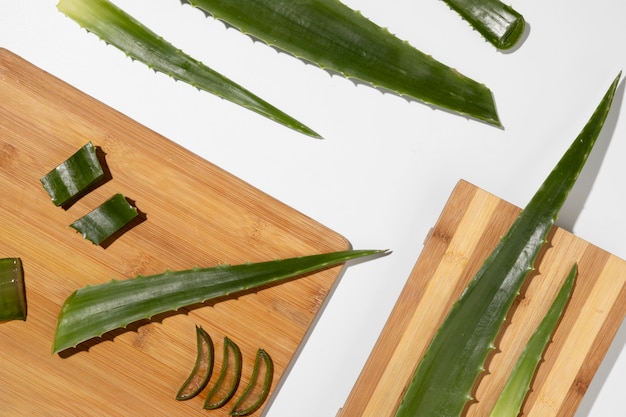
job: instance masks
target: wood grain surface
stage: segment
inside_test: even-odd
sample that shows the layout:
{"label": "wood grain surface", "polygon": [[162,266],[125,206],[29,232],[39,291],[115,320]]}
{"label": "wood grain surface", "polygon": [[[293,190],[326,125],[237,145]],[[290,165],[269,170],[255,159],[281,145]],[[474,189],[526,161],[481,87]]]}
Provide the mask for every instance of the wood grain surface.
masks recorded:
{"label": "wood grain surface", "polygon": [[[523,408],[523,417],[564,417],[573,415],[626,314],[626,262],[555,226],[550,234],[548,243],[540,254],[536,270],[524,286],[496,343],[497,348],[488,360],[485,373],[480,376],[474,394],[475,400],[467,407],[465,415],[475,417],[488,416],[521,350],[549,307],[574,262],[578,262],[579,271],[572,297],[547,349]],[[403,392],[429,342],[451,306],[517,216],[520,209],[465,181],[459,181],[431,233],[397,302],[350,395],[337,417],[390,417],[394,415]]]}
{"label": "wood grain surface", "polygon": [[[69,293],[85,285],[172,270],[229,263],[234,264],[349,249],[349,244],[343,237],[61,81],[4,49],[0,53],[0,257],[20,257],[24,264],[28,309],[28,320],[0,323],[0,416],[226,416],[229,410],[203,411],[204,394],[185,402],[175,402],[174,395],[193,367],[196,353],[195,325],[204,327],[216,343],[216,377],[221,365],[223,339],[226,335],[241,347],[243,362],[242,392],[249,380],[256,351],[261,346],[272,356],[276,368],[272,391],[278,386],[305,335],[341,271],[339,267],[217,303],[204,304],[131,325],[128,329],[112,332],[58,355],[51,355],[52,340],[59,308]],[[102,151],[109,173],[108,180],[66,209],[55,207],[38,179],[89,141]],[[142,214],[141,220],[103,247],[91,244],[67,226],[118,191],[134,202]],[[264,407],[252,415],[262,415]]]}

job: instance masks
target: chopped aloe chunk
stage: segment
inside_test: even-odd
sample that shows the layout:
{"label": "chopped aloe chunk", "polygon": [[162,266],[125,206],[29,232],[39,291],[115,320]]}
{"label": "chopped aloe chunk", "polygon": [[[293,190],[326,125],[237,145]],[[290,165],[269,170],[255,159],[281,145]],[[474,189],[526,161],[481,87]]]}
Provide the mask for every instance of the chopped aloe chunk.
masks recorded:
{"label": "chopped aloe chunk", "polygon": [[498,0],[444,0],[451,8],[457,12],[476,30],[488,41],[500,50],[507,50],[518,45],[524,33],[526,25],[524,17],[518,12],[510,6]]}
{"label": "chopped aloe chunk", "polygon": [[25,287],[24,283],[22,262],[20,258],[5,258],[0,260],[0,321],[21,320],[26,320],[27,311],[26,304]]}
{"label": "chopped aloe chunk", "polygon": [[77,198],[84,193],[97,182],[104,177],[104,171],[97,156],[96,149],[92,143],[89,142],[70,157],[43,177],[40,180],[44,188],[48,193],[56,206],[62,206]]}
{"label": "chopped aloe chunk", "polygon": [[95,244],[99,245],[121,229],[138,215],[137,209],[129,203],[122,194],[118,193],[84,216],[73,222],[70,226],[82,234],[84,238],[89,240]]}

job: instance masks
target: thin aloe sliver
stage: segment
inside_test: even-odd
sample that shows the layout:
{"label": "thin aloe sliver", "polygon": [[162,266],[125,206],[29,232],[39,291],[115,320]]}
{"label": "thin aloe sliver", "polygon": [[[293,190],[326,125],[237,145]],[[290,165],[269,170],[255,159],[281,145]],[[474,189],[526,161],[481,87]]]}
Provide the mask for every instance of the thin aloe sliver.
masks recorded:
{"label": "thin aloe sliver", "polygon": [[184,401],[192,398],[199,394],[206,386],[212,374],[214,363],[214,346],[210,335],[200,326],[196,326],[196,341],[197,349],[196,360],[193,368],[189,376],[181,386],[176,395],[176,400],[180,401]]}
{"label": "thin aloe sliver", "polygon": [[240,349],[237,344],[228,337],[224,337],[223,356],[222,367],[218,379],[209,391],[204,404],[204,409],[216,409],[225,405],[234,395],[239,385],[242,372],[242,355]]}

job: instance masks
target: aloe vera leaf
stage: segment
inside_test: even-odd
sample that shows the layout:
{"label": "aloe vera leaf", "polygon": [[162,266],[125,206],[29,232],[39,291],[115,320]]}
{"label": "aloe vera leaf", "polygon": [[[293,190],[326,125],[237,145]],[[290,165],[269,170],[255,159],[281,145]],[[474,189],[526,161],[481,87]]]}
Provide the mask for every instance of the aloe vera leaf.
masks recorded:
{"label": "aloe vera leaf", "polygon": [[268,397],[273,377],[273,362],[269,354],[264,349],[258,349],[251,378],[245,390],[241,396],[236,402],[230,412],[230,416],[246,416],[257,410]]}
{"label": "aloe vera leaf", "polygon": [[270,45],[310,62],[343,75],[396,93],[498,126],[500,123],[491,92],[486,86],[475,81],[418,50],[337,0],[188,0],[190,4],[254,37]]}
{"label": "aloe vera leaf", "polygon": [[522,37],[526,26],[524,17],[509,5],[505,4],[498,0],[444,0],[448,5],[460,15],[489,42],[499,49],[506,50],[511,48],[518,44]]}
{"label": "aloe vera leaf", "polygon": [[182,385],[176,395],[176,400],[181,401],[187,400],[194,397],[206,387],[213,371],[214,361],[214,346],[210,336],[201,326],[196,326],[196,331],[197,353],[193,369],[188,377]]}
{"label": "aloe vera leaf", "polygon": [[88,142],[71,156],[40,179],[43,187],[50,196],[53,203],[57,206],[62,206],[84,194],[87,190],[104,177],[104,171],[97,156],[96,149],[92,143]]}
{"label": "aloe vera leaf", "polygon": [[15,320],[26,320],[27,314],[27,307],[22,262],[20,258],[4,258],[0,260],[0,322]]}
{"label": "aloe vera leaf", "polygon": [[232,102],[306,135],[320,139],[319,134],[234,82],[183,52],[146,27],[134,18],[107,0],[60,0],[57,5],[58,10],[75,21],[82,27],[98,36],[107,43],[113,45],[130,57],[145,64],[154,70],[162,72],[178,80]]}
{"label": "aloe vera leaf", "polygon": [[99,245],[125,226],[138,215],[137,209],[129,203],[121,193],[117,193],[90,212],[73,222],[70,226],[78,232],[81,233],[84,238],[89,240],[96,245]]}
{"label": "aloe vera leaf", "polygon": [[108,331],[124,327],[133,322],[143,319],[148,319],[157,314],[177,310],[182,307],[278,283],[310,273],[341,264],[349,260],[389,252],[382,250],[350,250],[270,261],[229,266],[225,265],[206,268],[197,268],[181,271],[167,271],[161,274],[137,277],[125,280],[113,280],[107,283],[84,287],[75,291],[66,299],[58,317],[53,346],[53,353],[72,347],[86,340],[100,336]]}
{"label": "aloe vera leaf", "polygon": [[207,395],[203,409],[216,409],[221,407],[227,403],[233,396],[238,388],[241,377],[242,369],[242,357],[241,352],[237,344],[227,337],[224,338],[222,367],[218,379]]}
{"label": "aloe vera leaf", "polygon": [[521,410],[522,405],[545,350],[570,298],[577,273],[577,265],[574,264],[564,282],[553,303],[541,322],[527,343],[508,379],[502,392],[489,417],[517,417]]}
{"label": "aloe vera leaf", "polygon": [[621,72],[614,81],[587,123],[538,190],[473,278],[453,306],[432,340],[407,387],[396,413],[395,417],[440,416],[459,416],[467,402],[472,399],[471,390],[480,373],[484,370],[484,363],[489,353],[494,347],[495,338],[507,314],[523,283],[533,268],[535,260],[568,194],[575,182],[600,132],[610,108]]}

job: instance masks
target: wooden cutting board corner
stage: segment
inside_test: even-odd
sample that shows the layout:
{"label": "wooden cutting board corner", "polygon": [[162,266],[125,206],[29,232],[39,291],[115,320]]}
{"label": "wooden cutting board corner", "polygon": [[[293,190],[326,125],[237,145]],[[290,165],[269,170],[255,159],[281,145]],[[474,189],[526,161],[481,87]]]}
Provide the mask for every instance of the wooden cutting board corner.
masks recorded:
{"label": "wooden cutting board corner", "polygon": [[[71,417],[98,416],[206,416],[204,393],[186,402],[175,401],[175,394],[192,369],[196,355],[195,325],[203,326],[215,343],[214,379],[220,372],[224,336],[238,344],[242,352],[243,372],[238,397],[250,379],[256,350],[261,347],[272,356],[275,371],[272,390],[276,389],[341,270],[341,266],[215,304],[199,306],[108,334],[71,355],[50,355],[56,317],[66,296],[85,285],[178,269],[269,260],[348,249],[349,243],[344,237],[40,69],[7,50],[0,48],[0,195],[0,231],[0,257],[21,256],[24,265],[28,304],[28,321],[0,323],[0,416],[42,415]],[[69,157],[89,140],[102,149],[112,178],[65,210],[54,206],[40,184],[39,178]],[[67,226],[117,192],[125,194],[146,216],[146,220],[127,231],[106,248],[93,245]],[[209,412],[213,416],[228,416],[229,406]],[[251,415],[260,416],[267,403]]]}
{"label": "wooden cutting board corner", "polygon": [[[483,417],[488,415],[517,357],[554,298],[573,262],[578,262],[579,272],[571,300],[545,354],[523,408],[523,417],[569,417],[573,415],[623,320],[626,313],[626,262],[555,226],[550,234],[549,241],[540,256],[536,274],[527,283],[515,304],[507,326],[497,340],[497,352],[488,360],[488,372],[480,378],[474,394],[477,400],[468,409],[464,417]],[[405,388],[426,347],[448,310],[521,210],[462,179],[457,183],[435,225],[430,231],[420,255],[366,363],[338,417],[393,417]]]}

